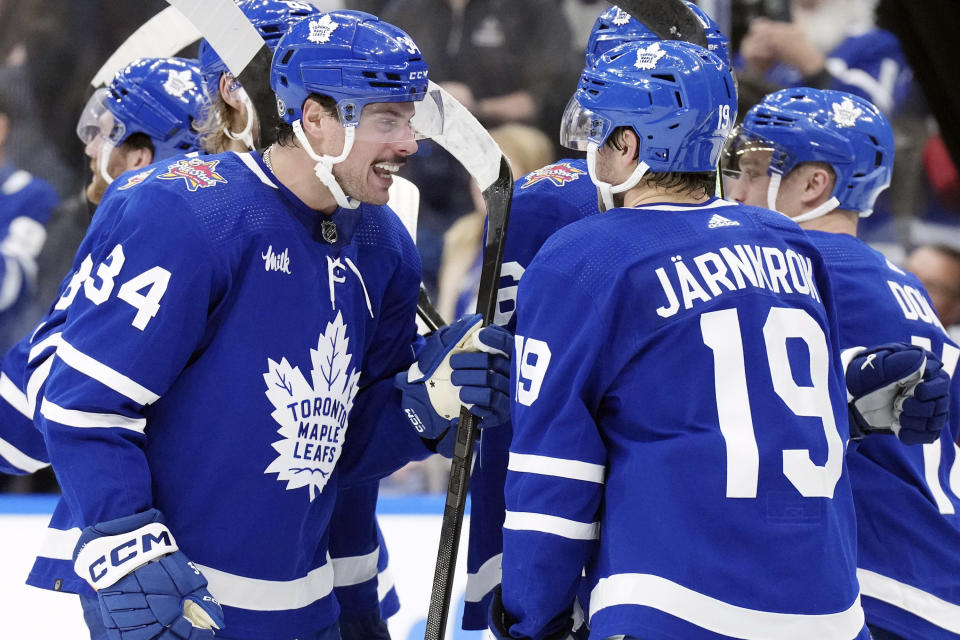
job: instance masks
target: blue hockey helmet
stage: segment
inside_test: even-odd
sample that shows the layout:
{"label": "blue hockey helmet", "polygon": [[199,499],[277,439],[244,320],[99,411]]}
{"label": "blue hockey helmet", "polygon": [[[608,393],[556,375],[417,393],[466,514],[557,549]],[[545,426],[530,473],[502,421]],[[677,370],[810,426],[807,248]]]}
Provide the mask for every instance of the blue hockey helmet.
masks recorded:
{"label": "blue hockey helmet", "polygon": [[[277,0],[235,0],[236,4],[256,29],[271,51],[275,50],[280,39],[292,25],[308,16],[321,14],[320,10],[308,2]],[[205,39],[200,43],[198,56],[204,79],[204,85],[209,96],[213,97],[217,95],[220,75],[229,71],[226,65],[210,44]]]}
{"label": "blue hockey helmet", "polygon": [[[99,89],[92,95],[78,123],[77,132],[83,143],[88,144],[99,134],[115,146],[121,144],[133,133],[143,133],[149,137],[153,145],[155,159],[198,150],[200,146],[193,122],[201,118],[206,105],[200,71],[196,61],[180,58],[141,58],[130,63],[118,72],[108,87]],[[104,115],[108,112],[113,116],[109,131],[104,131]]]}
{"label": "blue hockey helmet", "polygon": [[772,152],[768,173],[772,179],[772,208],[780,180],[799,164],[806,162],[822,162],[832,167],[836,177],[831,199],[821,211],[815,210],[795,219],[809,220],[836,208],[859,212],[862,217],[871,215],[876,197],[890,184],[894,159],[894,136],[890,123],[877,107],[861,97],[840,91],[805,88],[794,88],[778,91],[768,95],[748,112],[742,125],[742,131],[736,144],[738,148],[749,149],[752,145]]}
{"label": "blue hockey helmet", "polygon": [[[647,26],[632,17],[617,6],[613,6],[602,13],[596,21],[591,31],[585,51],[586,67],[592,67],[603,54],[621,44],[632,41],[654,41],[661,40]],[[729,65],[730,64],[729,43],[717,24],[710,16],[694,3],[684,0],[685,4],[696,14],[704,28],[708,49]]]}
{"label": "blue hockey helmet", "polygon": [[298,22],[281,40],[275,52],[271,73],[271,86],[276,94],[278,115],[289,124],[301,118],[303,104],[312,92],[327,96],[336,102],[341,122],[346,126],[356,125],[359,121],[363,107],[369,103],[422,101],[428,92],[428,68],[419,49],[410,36],[400,29],[365,12],[342,10]]}

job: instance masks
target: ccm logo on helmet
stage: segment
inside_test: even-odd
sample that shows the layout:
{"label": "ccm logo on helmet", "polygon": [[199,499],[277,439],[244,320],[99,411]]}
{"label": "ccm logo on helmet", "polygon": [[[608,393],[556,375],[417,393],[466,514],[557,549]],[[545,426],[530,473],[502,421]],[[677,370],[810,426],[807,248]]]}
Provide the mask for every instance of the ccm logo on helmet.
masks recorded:
{"label": "ccm logo on helmet", "polygon": [[428,75],[427,69],[422,71],[417,71],[411,72],[409,78],[410,80],[423,79],[427,79]]}

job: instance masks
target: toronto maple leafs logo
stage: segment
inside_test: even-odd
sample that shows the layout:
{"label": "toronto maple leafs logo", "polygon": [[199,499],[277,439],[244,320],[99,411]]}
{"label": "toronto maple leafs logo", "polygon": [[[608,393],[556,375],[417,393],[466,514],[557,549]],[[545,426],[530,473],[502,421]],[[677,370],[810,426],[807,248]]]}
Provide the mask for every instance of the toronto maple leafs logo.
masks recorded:
{"label": "toronto maple leafs logo", "polygon": [[172,69],[168,71],[168,77],[163,86],[164,89],[168,94],[177,98],[183,98],[184,94],[197,88],[197,85],[194,83],[189,70],[176,71]]}
{"label": "toronto maple leafs logo", "polygon": [[618,7],[617,9],[617,13],[613,20],[613,24],[617,26],[622,26],[630,22],[630,15],[622,9]]}
{"label": "toronto maple leafs logo", "polygon": [[325,14],[317,20],[310,20],[309,25],[310,33],[308,37],[309,41],[315,43],[325,43],[329,41],[332,34],[340,25],[332,20],[329,14]]}
{"label": "toronto maple leafs logo", "polygon": [[832,120],[840,127],[854,127],[864,111],[856,105],[850,98],[844,97],[841,103],[834,103],[832,106]]}
{"label": "toronto maple leafs logo", "polygon": [[312,367],[310,381],[284,358],[278,363],[268,358],[268,371],[263,375],[267,388],[265,393],[275,408],[271,415],[280,426],[278,432],[283,438],[272,445],[279,455],[263,472],[278,474],[277,481],[287,481],[286,490],[308,487],[310,502],[324,489],[340,456],[348,427],[348,416],[358,389],[359,371],[350,367],[352,361],[346,327],[339,312],[334,321],[327,324],[324,334],[320,335],[316,349],[310,349]]}
{"label": "toronto maple leafs logo", "polygon": [[666,52],[661,49],[659,42],[655,42],[644,48],[639,48],[637,52],[637,60],[635,63],[635,68],[643,70],[651,70],[656,68],[659,60],[665,56]]}
{"label": "toronto maple leafs logo", "polygon": [[180,159],[176,163],[169,165],[166,173],[158,174],[157,178],[163,180],[172,180],[183,179],[189,191],[194,192],[201,188],[212,187],[219,183],[229,182],[215,170],[220,160],[203,161],[199,158],[191,158],[189,159]]}

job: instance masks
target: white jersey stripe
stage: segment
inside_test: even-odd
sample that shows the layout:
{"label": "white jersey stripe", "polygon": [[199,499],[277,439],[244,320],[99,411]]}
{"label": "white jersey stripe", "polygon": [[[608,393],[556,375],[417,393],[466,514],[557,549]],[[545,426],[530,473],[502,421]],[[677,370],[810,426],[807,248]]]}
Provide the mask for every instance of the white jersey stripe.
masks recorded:
{"label": "white jersey stripe", "polygon": [[50,466],[50,464],[33,458],[20,450],[15,446],[4,439],[0,438],[0,457],[6,459],[10,464],[26,473],[33,473],[43,468]]}
{"label": "white jersey stripe", "polygon": [[228,573],[198,564],[196,565],[208,582],[208,591],[223,605],[257,611],[285,611],[303,608],[327,596],[332,592],[334,580],[332,563],[328,562],[304,577],[288,581],[275,581],[250,578]]}
{"label": "white jersey stripe", "polygon": [[44,398],[40,410],[42,415],[50,420],[67,426],[81,428],[121,428],[143,433],[146,425],[146,418],[131,418],[122,415],[88,412],[63,408]]}
{"label": "white jersey stripe", "polygon": [[28,357],[28,363],[32,364],[40,354],[51,347],[55,350],[63,343],[61,331],[50,335],[43,339],[42,341],[31,347]]}
{"label": "white jersey stripe", "polygon": [[739,607],[697,592],[661,577],[647,574],[625,573],[601,579],[590,594],[590,618],[605,608],[622,605],[633,605],[649,607],[666,613],[718,634],[748,640],[768,640],[773,637],[782,640],[849,640],[856,637],[864,625],[864,616],[859,596],[847,610],[830,614],[808,615],[768,612]]}
{"label": "white jersey stripe", "polygon": [[331,560],[333,567],[335,587],[344,587],[359,584],[372,579],[377,575],[377,565],[379,554],[379,546],[373,552],[359,556],[338,557]]}
{"label": "white jersey stripe", "polygon": [[605,467],[602,465],[569,459],[510,452],[509,457],[508,470],[518,472],[537,474],[603,484],[605,477]]}
{"label": "white jersey stripe", "polygon": [[47,529],[41,548],[38,554],[40,557],[73,561],[73,553],[81,535],[81,529],[76,527],[68,530],[62,530],[51,528]]}
{"label": "white jersey stripe", "polygon": [[639,209],[643,209],[647,208],[662,211],[699,211],[725,207],[738,206],[738,203],[717,199],[712,202],[707,203],[702,206],[696,206],[686,205],[688,206],[676,205],[658,204],[642,205],[629,208]]}
{"label": "white jersey stripe", "polygon": [[377,580],[377,586],[378,600],[382,602],[384,599],[395,586],[395,579],[388,563],[388,566],[382,571],[378,573]]}
{"label": "white jersey stripe", "polygon": [[28,409],[32,417],[35,413],[36,405],[40,390],[49,375],[54,359],[48,356],[34,371],[27,383],[26,395],[28,403]]}
{"label": "white jersey stripe", "polygon": [[26,394],[15,385],[5,373],[0,373],[0,397],[28,419],[32,420],[33,415],[29,407],[29,403]]}
{"label": "white jersey stripe", "polygon": [[952,633],[960,634],[960,605],[950,603],[922,590],[868,570],[858,568],[857,573],[862,595],[877,599],[904,610]]}
{"label": "white jersey stripe", "polygon": [[598,538],[599,530],[599,523],[586,523],[550,515],[536,513],[507,511],[505,517],[503,528],[521,531],[533,531],[557,535],[565,538],[577,540],[592,540]]}
{"label": "white jersey stripe", "polygon": [[502,574],[502,553],[490,558],[479,567],[476,573],[468,573],[465,600],[467,602],[479,602],[501,582]]}
{"label": "white jersey stripe", "polygon": [[57,355],[70,367],[101,383],[124,396],[142,405],[147,405],[157,401],[159,396],[121,373],[79,351],[64,340],[57,350]]}

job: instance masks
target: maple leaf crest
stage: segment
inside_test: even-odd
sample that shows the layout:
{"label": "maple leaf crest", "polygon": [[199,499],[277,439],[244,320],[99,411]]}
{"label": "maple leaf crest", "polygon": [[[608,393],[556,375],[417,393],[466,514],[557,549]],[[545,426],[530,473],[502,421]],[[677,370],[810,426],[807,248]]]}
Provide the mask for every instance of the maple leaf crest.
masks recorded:
{"label": "maple leaf crest", "polygon": [[328,42],[332,34],[340,25],[332,20],[329,14],[325,14],[318,20],[310,20],[309,25],[310,33],[307,40],[318,44]]}
{"label": "maple leaf crest", "polygon": [[626,12],[622,9],[618,7],[617,9],[617,13],[613,20],[613,24],[617,26],[622,26],[630,22],[631,16]]}
{"label": "maple leaf crest", "polygon": [[637,69],[646,70],[651,70],[656,68],[659,60],[665,56],[666,52],[661,49],[659,42],[654,42],[650,46],[638,48],[637,53],[637,60],[634,65]]}
{"label": "maple leaf crest", "polygon": [[340,312],[319,337],[316,349],[310,350],[312,368],[309,383],[298,367],[292,367],[285,357],[278,363],[268,357],[268,370],[263,376],[267,387],[265,393],[275,408],[271,415],[280,426],[278,432],[283,438],[272,445],[279,455],[263,473],[278,473],[277,481],[287,481],[286,490],[308,487],[310,502],[323,490],[341,454],[348,426],[347,418],[357,392],[360,373],[355,367],[351,369],[352,356],[349,352],[347,329]]}
{"label": "maple leaf crest", "polygon": [[193,81],[189,70],[176,71],[172,69],[168,71],[168,77],[163,86],[164,90],[170,95],[174,97],[181,98],[189,91],[193,91],[197,86]]}
{"label": "maple leaf crest", "polygon": [[858,120],[863,115],[863,110],[858,107],[853,101],[846,97],[844,97],[841,103],[834,103],[832,106],[832,118],[839,127],[851,127],[855,126]]}

